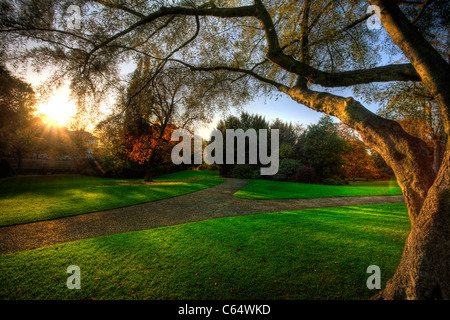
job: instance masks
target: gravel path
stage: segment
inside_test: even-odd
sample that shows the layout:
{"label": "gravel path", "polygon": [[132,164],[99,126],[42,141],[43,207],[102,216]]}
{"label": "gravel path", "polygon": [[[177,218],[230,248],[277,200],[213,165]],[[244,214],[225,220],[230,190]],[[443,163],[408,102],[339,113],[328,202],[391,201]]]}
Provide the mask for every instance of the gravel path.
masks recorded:
{"label": "gravel path", "polygon": [[124,232],[143,230],[215,218],[262,213],[299,210],[309,208],[332,207],[354,205],[404,202],[403,196],[344,197],[307,199],[259,200],[240,199],[233,197],[234,193],[248,184],[247,180],[229,178],[220,185],[185,195],[131,206],[45,221],[4,227],[0,227],[0,254],[3,254],[33,249],[60,243]]}

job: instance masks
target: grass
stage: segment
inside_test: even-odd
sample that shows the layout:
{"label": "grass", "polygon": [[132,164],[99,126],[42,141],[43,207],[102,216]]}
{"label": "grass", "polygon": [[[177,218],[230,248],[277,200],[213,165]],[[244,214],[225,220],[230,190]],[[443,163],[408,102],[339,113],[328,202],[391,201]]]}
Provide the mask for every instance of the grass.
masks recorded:
{"label": "grass", "polygon": [[204,189],[222,183],[225,179],[218,176],[218,171],[184,171],[158,177],[151,183],[145,183],[140,179],[129,180],[82,176],[35,176],[11,178],[0,183],[0,226],[4,226],[39,221],[127,206],[181,195]]}
{"label": "grass", "polygon": [[[148,230],[108,236],[56,245],[50,247],[0,256],[0,296],[1,300],[18,299],[366,299],[375,294],[375,290],[368,290],[365,283],[370,275],[365,272],[369,265],[378,265],[381,270],[382,286],[393,275],[400,259],[405,239],[410,229],[406,208],[403,203],[327,208],[216,219]],[[66,286],[68,275],[65,271],[69,265],[78,265],[81,270],[81,290],[69,290]]]}
{"label": "grass", "polygon": [[313,184],[309,184],[290,182],[285,182],[265,180],[254,180],[250,179],[248,185],[234,194],[235,197],[249,199],[286,199],[309,198],[340,197],[371,196],[394,195],[402,195],[401,189],[396,182],[392,180],[388,181],[373,181],[367,182],[365,181],[352,183],[344,186],[337,186]]}

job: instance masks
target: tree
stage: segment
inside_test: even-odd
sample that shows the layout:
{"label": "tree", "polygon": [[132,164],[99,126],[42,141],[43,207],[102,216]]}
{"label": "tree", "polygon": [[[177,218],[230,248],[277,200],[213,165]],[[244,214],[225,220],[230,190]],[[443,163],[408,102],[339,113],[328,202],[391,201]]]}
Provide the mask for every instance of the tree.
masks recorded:
{"label": "tree", "polygon": [[302,158],[301,160],[304,165],[314,168],[320,179],[340,177],[343,177],[344,160],[343,155],[346,151],[347,146],[346,141],[339,136],[337,128],[329,116],[323,116],[317,124],[309,125],[301,141],[302,146]]}
{"label": "tree", "polygon": [[280,158],[283,159],[291,158],[292,159],[300,159],[300,138],[305,130],[301,124],[297,124],[287,123],[277,118],[270,123],[270,129],[278,129],[279,131]]}
{"label": "tree", "polygon": [[343,153],[342,157],[345,163],[344,168],[346,178],[352,179],[354,182],[356,178],[376,179],[384,176],[383,172],[380,171],[375,162],[375,159],[371,156],[370,152],[364,144],[357,133],[349,127],[344,124],[338,124],[339,136],[345,140],[348,146],[347,152]]}
{"label": "tree", "polygon": [[177,143],[171,142],[171,133],[178,128],[188,128],[197,120],[203,120],[206,114],[203,110],[208,102],[207,93],[196,88],[199,78],[193,74],[177,66],[166,64],[164,69],[159,65],[153,63],[148,57],[144,57],[139,62],[125,96],[118,107],[118,113],[111,118],[123,117],[123,129],[122,133],[123,145],[122,151],[128,159],[146,165],[145,181],[152,181],[157,163],[169,164],[171,148]]}
{"label": "tree", "polygon": [[[449,86],[450,66],[430,38],[433,34],[446,32],[446,18],[448,14],[445,0],[415,1],[369,0],[369,4],[377,6],[380,20],[393,44],[392,49],[399,48],[409,62],[377,65],[380,56],[374,46],[377,33],[369,32],[363,22],[376,13],[366,13],[367,5],[366,1],[269,1],[256,0],[249,4],[243,4],[239,1],[161,3],[139,2],[86,1],[84,10],[95,14],[87,15],[80,30],[66,30],[53,18],[74,1],[35,0],[30,2],[35,10],[17,10],[4,3],[0,19],[3,49],[10,54],[17,54],[21,57],[58,63],[57,76],[71,76],[74,92],[85,97],[101,89],[102,93],[116,84],[114,69],[126,57],[149,56],[162,66],[170,60],[214,80],[210,85],[220,89],[214,93],[223,98],[225,92],[234,102],[258,93],[266,93],[275,90],[314,110],[334,116],[357,131],[365,143],[381,155],[394,172],[405,197],[412,226],[397,272],[379,296],[388,299],[398,298],[419,299],[450,298],[450,181],[450,153],[448,143],[438,174],[434,172],[425,141],[409,134],[396,122],[372,113],[353,97],[344,97],[323,88],[347,87],[374,83],[398,81],[421,81],[436,101],[442,114],[446,135],[450,130],[450,91]],[[20,45],[27,36],[43,44],[40,48],[26,52]]]}
{"label": "tree", "polygon": [[[245,132],[249,129],[254,129],[256,132],[257,139],[259,139],[259,130],[264,129],[268,130],[268,139],[270,139],[269,123],[262,116],[255,114],[250,114],[246,112],[241,112],[240,116],[238,117],[231,115],[219,121],[216,128],[222,133],[223,139],[223,155],[224,159],[227,159],[227,151],[226,153],[227,139],[226,130],[231,129],[236,130],[241,129]],[[245,174],[235,175],[236,177],[245,178],[250,178],[255,177],[259,174],[252,174],[261,167],[261,163],[253,164],[249,164],[249,139],[246,137],[245,158],[245,164],[237,164],[237,156],[238,152],[237,147],[237,142],[233,141],[234,145],[233,165],[225,162],[219,165],[219,170],[222,175],[231,175],[234,171],[238,172],[242,172]]]}
{"label": "tree", "polygon": [[377,100],[383,103],[383,107],[379,110],[379,114],[387,118],[395,120],[401,125],[404,130],[426,142],[429,149],[435,173],[437,174],[442,160],[443,151],[445,151],[446,141],[448,138],[445,132],[443,118],[442,114],[435,100],[423,85],[422,83],[412,83],[409,82],[390,85],[386,90],[381,91]]}
{"label": "tree", "polygon": [[78,172],[81,172],[81,167],[83,162],[85,162],[89,158],[93,158],[93,154],[96,147],[96,138],[88,131],[84,122],[81,115],[77,114],[71,118],[68,127],[67,133],[64,137],[64,147],[63,145],[64,155],[70,156],[74,161],[77,167]]}
{"label": "tree", "polygon": [[145,164],[147,168],[146,171],[145,181],[149,182],[153,181],[154,170],[156,163],[166,164],[171,163],[170,152],[175,143],[171,142],[171,138],[172,132],[177,128],[170,124],[162,125],[160,124],[151,126],[146,132],[138,136],[126,135],[124,143],[127,157],[129,159],[140,164]]}
{"label": "tree", "polygon": [[302,125],[294,125],[291,123],[287,123],[277,118],[270,123],[270,129],[279,129],[279,142],[280,146],[285,145],[290,145],[293,149],[299,140],[299,137],[304,130]]}
{"label": "tree", "polygon": [[37,151],[43,140],[40,136],[42,132],[43,123],[34,115],[35,109],[34,105],[36,104],[35,94],[31,86],[19,78],[12,76],[8,70],[0,65],[0,154],[14,156],[17,160],[18,172],[22,173],[22,159],[32,151]]}

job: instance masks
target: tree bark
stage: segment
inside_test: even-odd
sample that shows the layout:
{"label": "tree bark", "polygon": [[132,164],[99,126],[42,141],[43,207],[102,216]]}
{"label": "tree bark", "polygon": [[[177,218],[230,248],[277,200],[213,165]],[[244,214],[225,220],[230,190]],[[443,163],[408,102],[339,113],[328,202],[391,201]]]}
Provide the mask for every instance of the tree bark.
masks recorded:
{"label": "tree bark", "polygon": [[288,88],[285,92],[298,102],[318,111],[333,115],[358,131],[366,144],[382,155],[383,158],[394,171],[405,197],[411,222],[411,231],[407,239],[401,261],[394,277],[387,283],[386,288],[375,297],[382,299],[450,299],[450,184],[449,180],[450,164],[450,156],[448,146],[437,177],[434,171],[431,160],[428,155],[428,148],[423,141],[406,133],[398,123],[377,116],[366,109],[355,100],[326,93],[315,92],[304,87]]}
{"label": "tree bark", "polygon": [[450,168],[450,153],[448,148],[438,175],[433,185],[429,190],[423,206],[417,219],[411,223],[411,231],[408,236],[400,263],[393,278],[388,281],[386,287],[373,299],[450,299],[450,180],[449,176]]}
{"label": "tree bark", "polygon": [[[440,168],[433,183],[424,195],[416,194],[413,199],[406,197],[411,221],[411,231],[407,239],[401,261],[394,276],[376,298],[385,299],[450,299],[450,184],[449,180],[450,164],[450,142]],[[369,0],[370,4],[379,6],[381,21],[396,45],[398,45],[409,59],[426,86],[438,103],[443,114],[446,132],[450,132],[449,122],[450,92],[448,85],[450,78],[450,66],[406,18],[395,2],[386,0]],[[416,202],[413,206],[420,209],[417,214],[410,209],[412,199]],[[423,164],[417,163],[411,166],[410,170],[418,170]]]}
{"label": "tree bark", "polygon": [[440,139],[436,138],[434,138],[434,142],[433,159],[433,168],[437,175],[438,171],[439,172],[441,161],[442,147]]}

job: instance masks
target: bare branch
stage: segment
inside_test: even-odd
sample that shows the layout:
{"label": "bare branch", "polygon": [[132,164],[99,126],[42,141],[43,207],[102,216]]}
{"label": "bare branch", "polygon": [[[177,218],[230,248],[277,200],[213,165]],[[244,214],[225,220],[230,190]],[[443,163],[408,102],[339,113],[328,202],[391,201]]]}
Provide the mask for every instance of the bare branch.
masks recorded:
{"label": "bare branch", "polygon": [[271,79],[266,78],[258,74],[251,70],[234,67],[224,66],[212,66],[206,67],[194,66],[183,61],[175,59],[170,59],[170,61],[177,62],[187,67],[193,71],[228,71],[246,74],[251,76],[260,81],[270,84],[274,86],[279,90],[288,88],[286,86]]}
{"label": "bare branch", "polygon": [[127,106],[130,104],[132,99],[138,95],[153,81],[160,71],[164,68],[165,64],[169,61],[170,57],[193,41],[198,35],[200,30],[200,22],[198,16],[196,16],[196,30],[193,36],[186,41],[181,45],[172,51],[169,55],[164,58],[150,78],[141,88],[140,90],[139,90],[130,97],[128,101]]}
{"label": "bare branch", "polygon": [[145,15],[136,11],[121,4],[117,3],[111,3],[107,1],[99,0],[95,0],[95,2],[112,9],[118,9],[129,13],[141,18],[144,18],[145,16]]}
{"label": "bare branch", "polygon": [[166,7],[162,7],[157,11],[146,16],[134,24],[110,37],[94,47],[89,53],[86,58],[87,62],[94,52],[106,46],[110,43],[119,38],[133,31],[137,28],[141,26],[152,22],[159,18],[170,15],[200,16],[232,17],[236,17],[255,16],[255,6],[243,6],[245,7],[229,8],[200,8]]}

